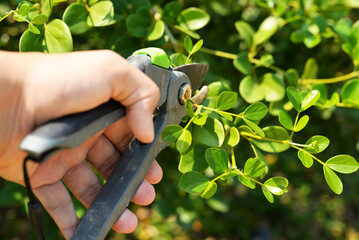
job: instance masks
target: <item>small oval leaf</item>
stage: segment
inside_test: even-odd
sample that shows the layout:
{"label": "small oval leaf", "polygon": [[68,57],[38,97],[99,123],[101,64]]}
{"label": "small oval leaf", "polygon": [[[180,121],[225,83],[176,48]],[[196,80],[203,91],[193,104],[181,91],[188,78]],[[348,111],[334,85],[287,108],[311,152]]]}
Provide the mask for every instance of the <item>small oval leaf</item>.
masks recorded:
{"label": "small oval leaf", "polygon": [[326,165],[333,170],[338,172],[341,173],[348,174],[353,173],[357,171],[359,167],[359,164],[352,156],[348,155],[339,155],[331,158],[326,162]]}
{"label": "small oval leaf", "polygon": [[303,100],[302,102],[300,111],[304,111],[316,103],[320,97],[320,92],[317,90],[311,90],[313,91],[309,92]]}
{"label": "small oval leaf", "polygon": [[216,108],[219,110],[227,110],[233,107],[233,105],[237,102],[238,96],[239,95],[235,92],[229,91],[225,91],[221,93],[217,99],[216,104]]}
{"label": "small oval leaf", "polygon": [[190,193],[198,193],[203,191],[208,186],[209,182],[209,181],[205,176],[198,172],[190,171],[192,172],[187,172],[182,175],[179,181],[179,186],[181,190]]}
{"label": "small oval leaf", "polygon": [[323,167],[323,171],[324,173],[325,179],[330,188],[332,189],[334,193],[338,194],[338,195],[342,193],[343,189],[343,185],[340,179],[335,173],[335,172],[328,167],[329,166],[324,165]]}
{"label": "small oval leaf", "polygon": [[165,142],[176,142],[176,141],[182,133],[183,129],[181,126],[175,125],[169,125],[163,130],[162,135],[162,140]]}
{"label": "small oval leaf", "polygon": [[228,156],[225,150],[221,149],[214,148],[210,148],[206,150],[205,157],[208,164],[212,169],[214,171],[219,173],[223,173],[229,169],[228,164],[229,163]]}
{"label": "small oval leaf", "polygon": [[217,184],[214,182],[210,182],[202,193],[201,196],[203,198],[208,199],[212,197],[216,192],[217,190]]}
{"label": "small oval leaf", "polygon": [[313,164],[313,158],[306,152],[302,150],[299,150],[298,153],[298,157],[301,161],[303,165],[307,168],[310,168]]}

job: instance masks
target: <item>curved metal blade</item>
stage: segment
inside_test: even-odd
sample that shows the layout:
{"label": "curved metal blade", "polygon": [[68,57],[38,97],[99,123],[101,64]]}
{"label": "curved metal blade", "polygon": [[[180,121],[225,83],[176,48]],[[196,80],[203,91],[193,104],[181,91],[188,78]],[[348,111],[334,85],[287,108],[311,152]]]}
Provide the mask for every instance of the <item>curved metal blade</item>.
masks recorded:
{"label": "curved metal blade", "polygon": [[175,71],[179,71],[185,73],[189,79],[191,83],[192,87],[192,92],[195,92],[201,86],[206,75],[208,70],[208,65],[204,64],[194,63],[190,63],[192,64],[187,64],[179,66],[174,68]]}

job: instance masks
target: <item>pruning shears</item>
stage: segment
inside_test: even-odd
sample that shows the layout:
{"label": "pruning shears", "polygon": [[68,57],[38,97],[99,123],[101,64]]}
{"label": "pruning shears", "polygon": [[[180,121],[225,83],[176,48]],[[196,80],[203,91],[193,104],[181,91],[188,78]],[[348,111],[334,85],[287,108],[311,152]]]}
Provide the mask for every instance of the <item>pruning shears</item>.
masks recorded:
{"label": "pruning shears", "polygon": [[[202,102],[206,94],[206,89],[202,88],[193,98],[192,95],[201,85],[208,70],[208,66],[204,64],[186,64],[175,68],[171,67],[169,58],[163,50],[156,48],[145,48],[137,51],[131,56],[127,60],[143,72],[155,82],[160,90],[160,98],[157,105],[157,113],[154,117],[155,140],[151,143],[145,145],[134,138],[111,175],[96,198],[88,209],[74,233],[72,240],[93,240],[104,239],[117,220],[125,210],[144,178],[154,159],[169,143],[163,142],[161,135],[166,126],[180,123],[182,118],[186,115],[185,106],[186,99],[191,98]],[[63,117],[46,123],[27,135],[21,143],[20,148],[28,154],[28,159],[41,163],[45,162],[54,154],[64,149],[75,148],[92,136],[125,116],[125,108],[118,102],[112,100],[88,111]],[[34,227],[38,237],[42,235]],[[24,175],[27,169],[24,163]],[[30,214],[30,218],[37,218]]]}

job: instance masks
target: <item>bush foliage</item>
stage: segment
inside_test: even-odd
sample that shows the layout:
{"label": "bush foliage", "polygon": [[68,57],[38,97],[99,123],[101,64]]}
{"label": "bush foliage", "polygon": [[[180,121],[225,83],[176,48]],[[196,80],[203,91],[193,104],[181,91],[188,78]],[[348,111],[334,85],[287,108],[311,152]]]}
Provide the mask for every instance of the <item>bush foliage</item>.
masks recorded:
{"label": "bush foliage", "polygon": [[[0,3],[1,49],[13,51],[38,51],[53,53],[95,49],[111,49],[126,58],[137,49],[151,46],[162,48],[169,54],[173,66],[191,62],[207,63],[211,68],[204,83],[209,86],[209,94],[201,106],[186,101],[187,116],[180,126],[169,126],[163,133],[163,140],[173,143],[157,157],[165,172],[164,179],[157,189],[158,196],[152,208],[133,207],[140,219],[140,225],[134,234],[126,236],[112,234],[111,239],[137,238],[142,239],[273,239],[359,239],[359,220],[356,189],[359,164],[356,159],[358,150],[359,86],[359,3],[354,0],[245,0],[241,1],[223,0],[170,1],[156,0],[80,0],[76,1],[58,0],[7,0]],[[26,200],[23,189],[15,184],[2,182],[0,197],[2,226],[6,226],[0,235],[7,239],[14,235],[26,240],[31,229],[22,227],[24,213],[19,205]],[[56,228],[49,219],[45,226],[53,239],[59,238]],[[78,215],[82,216],[85,210],[76,201]]]}

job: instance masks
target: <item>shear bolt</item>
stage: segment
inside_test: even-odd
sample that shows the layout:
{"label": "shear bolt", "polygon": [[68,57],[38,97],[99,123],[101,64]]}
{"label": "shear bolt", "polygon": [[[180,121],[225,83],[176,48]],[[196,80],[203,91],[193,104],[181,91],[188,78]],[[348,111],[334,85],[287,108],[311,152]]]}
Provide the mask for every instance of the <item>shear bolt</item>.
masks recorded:
{"label": "shear bolt", "polygon": [[188,84],[184,84],[180,87],[179,94],[179,101],[181,104],[185,104],[186,100],[186,99],[190,99],[192,95],[192,93],[191,86]]}

